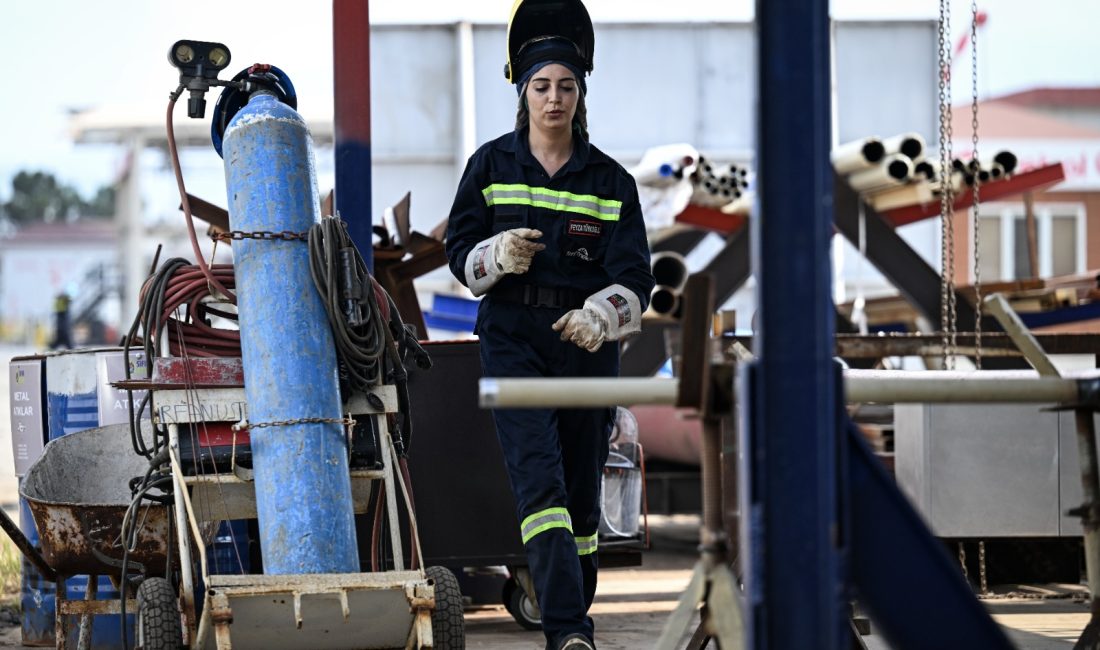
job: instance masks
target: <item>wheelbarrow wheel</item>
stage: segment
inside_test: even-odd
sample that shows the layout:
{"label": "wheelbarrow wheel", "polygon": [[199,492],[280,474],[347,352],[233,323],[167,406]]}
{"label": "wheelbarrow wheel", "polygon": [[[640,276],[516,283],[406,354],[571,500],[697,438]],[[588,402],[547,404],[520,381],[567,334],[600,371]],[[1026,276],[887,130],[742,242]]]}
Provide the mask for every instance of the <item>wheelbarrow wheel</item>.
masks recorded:
{"label": "wheelbarrow wheel", "polygon": [[430,566],[425,571],[427,578],[434,583],[435,599],[436,605],[431,617],[433,642],[435,650],[465,650],[465,630],[462,593],[457,578],[448,568],[441,566]]}
{"label": "wheelbarrow wheel", "polygon": [[147,578],[138,587],[136,597],[138,606],[137,619],[137,647],[146,650],[178,650],[182,645],[182,628],[176,593],[171,584],[165,578]]}
{"label": "wheelbarrow wheel", "polygon": [[519,625],[529,631],[542,631],[541,615],[536,605],[528,596],[524,589],[520,586],[514,577],[509,577],[502,588],[502,600],[505,608]]}

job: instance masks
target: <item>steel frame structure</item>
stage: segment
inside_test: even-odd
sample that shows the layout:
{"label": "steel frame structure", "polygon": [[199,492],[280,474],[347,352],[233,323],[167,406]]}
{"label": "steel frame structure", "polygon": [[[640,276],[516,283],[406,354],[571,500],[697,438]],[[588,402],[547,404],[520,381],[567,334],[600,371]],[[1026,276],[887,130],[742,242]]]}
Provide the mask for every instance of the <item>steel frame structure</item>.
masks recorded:
{"label": "steel frame structure", "polygon": [[[756,342],[757,361],[744,374],[741,403],[745,405],[742,480],[747,648],[840,648],[850,642],[846,602],[856,591],[889,638],[900,648],[955,647],[1011,648],[940,546],[864,444],[844,411],[840,374],[832,359],[836,320],[830,289],[829,241],[832,233],[832,205],[836,189],[830,165],[830,30],[828,3],[807,3],[796,0],[757,0],[760,203],[769,217],[752,220],[753,261],[760,288],[758,292],[760,329]],[[333,0],[336,75],[337,204],[361,250],[370,251],[369,0]],[[898,601],[899,586],[905,587],[905,603]]]}
{"label": "steel frame structure", "polygon": [[[891,642],[898,648],[960,647],[1011,648],[1007,638],[983,608],[939,544],[861,440],[859,432],[846,415],[839,371],[832,360],[836,318],[831,297],[829,252],[836,185],[830,163],[830,24],[828,3],[805,3],[794,0],[756,1],[759,96],[758,129],[759,213],[768,217],[752,220],[760,332],[754,343],[758,360],[746,370],[740,400],[744,407],[741,485],[746,611],[746,646],[755,650],[816,647],[837,650],[851,643],[845,604],[856,592]],[[904,607],[897,596],[902,585],[906,593]]]}

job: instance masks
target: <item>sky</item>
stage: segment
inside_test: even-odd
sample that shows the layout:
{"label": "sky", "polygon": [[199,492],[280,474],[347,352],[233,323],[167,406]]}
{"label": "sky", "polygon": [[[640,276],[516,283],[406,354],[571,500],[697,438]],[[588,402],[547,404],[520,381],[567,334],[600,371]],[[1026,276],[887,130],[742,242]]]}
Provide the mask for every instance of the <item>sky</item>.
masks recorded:
{"label": "sky", "polygon": [[[177,2],[138,0],[39,0],[6,3],[0,25],[0,47],[7,79],[0,108],[0,201],[10,197],[10,178],[19,170],[47,170],[86,194],[114,180],[122,163],[122,150],[107,145],[73,145],[68,130],[71,110],[99,106],[122,106],[160,117],[177,79],[167,60],[168,47],[179,38],[225,42],[233,52],[232,72],[259,60],[274,62],[290,73],[302,101],[322,111],[332,106],[332,54],[331,3],[276,0],[260,3],[196,0]],[[979,7],[989,13],[989,21],[979,36],[979,90],[986,97],[1042,85],[1100,86],[1100,0],[985,0]],[[590,0],[586,3],[595,21],[677,21],[752,20],[752,2],[707,0]],[[372,21],[380,23],[453,22],[505,22],[513,0],[372,0]],[[833,16],[843,19],[936,18],[939,3],[935,0],[833,0]],[[969,52],[956,68],[954,99],[961,104],[970,100]],[[968,27],[970,0],[952,0],[953,41]]]}

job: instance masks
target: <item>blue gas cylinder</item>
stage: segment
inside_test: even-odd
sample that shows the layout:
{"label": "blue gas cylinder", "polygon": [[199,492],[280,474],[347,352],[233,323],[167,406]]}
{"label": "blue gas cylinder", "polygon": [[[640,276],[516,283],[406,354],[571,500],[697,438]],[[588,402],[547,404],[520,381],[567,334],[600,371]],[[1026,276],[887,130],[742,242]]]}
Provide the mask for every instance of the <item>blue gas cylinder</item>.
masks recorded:
{"label": "blue gas cylinder", "polygon": [[[295,239],[244,239],[234,244],[234,261],[243,362],[264,573],[272,574],[345,573],[359,571],[346,443],[341,410],[335,348],[325,308],[311,278],[308,246]],[[305,122],[295,110],[265,90],[252,95],[226,128],[222,147],[232,230],[305,233],[321,218],[311,139]]]}

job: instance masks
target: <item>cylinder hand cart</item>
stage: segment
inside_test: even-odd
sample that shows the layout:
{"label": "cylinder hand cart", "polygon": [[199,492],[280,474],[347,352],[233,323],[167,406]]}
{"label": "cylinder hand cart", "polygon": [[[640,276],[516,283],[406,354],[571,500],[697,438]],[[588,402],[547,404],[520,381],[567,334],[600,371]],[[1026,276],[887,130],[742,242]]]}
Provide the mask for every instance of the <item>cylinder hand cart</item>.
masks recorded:
{"label": "cylinder hand cart", "polygon": [[[210,384],[200,389],[163,381],[172,372],[155,372],[152,393],[155,420],[169,430],[169,451],[174,483],[175,512],[180,566],[195,566],[197,576],[182,570],[179,599],[186,640],[191,648],[261,647],[266,648],[426,648],[443,646],[433,643],[432,613],[437,607],[434,585],[422,569],[410,570],[402,552],[397,497],[400,490],[411,512],[409,497],[393,474],[397,463],[385,415],[397,411],[397,396],[394,386],[380,385],[369,395],[355,395],[344,407],[357,418],[375,418],[380,446],[381,469],[351,469],[354,513],[365,513],[377,482],[385,484],[385,504],[394,570],[375,573],[277,575],[222,575],[212,572],[204,541],[206,530],[221,521],[257,518],[255,493],[250,470],[238,464],[237,450],[243,449],[244,427],[233,427],[231,465],[218,472],[183,470],[186,458],[181,456],[181,437],[212,423],[243,423],[248,416],[242,387]],[[287,508],[310,508],[310,503],[286,504]],[[461,601],[448,604],[448,610],[461,609]],[[154,629],[141,629],[139,634],[158,634]],[[200,578],[204,589],[195,590],[195,579]]]}

